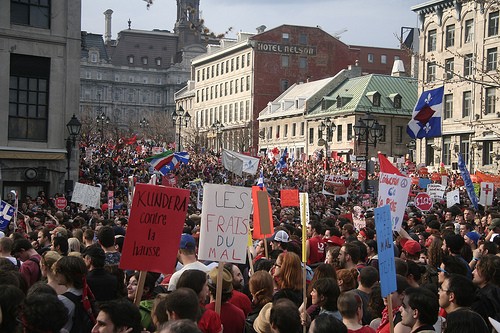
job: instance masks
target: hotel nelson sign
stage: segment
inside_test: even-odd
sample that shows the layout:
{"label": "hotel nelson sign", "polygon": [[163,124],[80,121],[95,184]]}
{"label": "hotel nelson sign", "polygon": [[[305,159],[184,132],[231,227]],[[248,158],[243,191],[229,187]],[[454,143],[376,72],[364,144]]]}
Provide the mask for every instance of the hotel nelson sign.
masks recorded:
{"label": "hotel nelson sign", "polygon": [[285,44],[287,45],[271,43],[266,43],[258,42],[256,48],[257,51],[286,54],[294,54],[312,56],[316,56],[316,47],[300,45],[291,45]]}

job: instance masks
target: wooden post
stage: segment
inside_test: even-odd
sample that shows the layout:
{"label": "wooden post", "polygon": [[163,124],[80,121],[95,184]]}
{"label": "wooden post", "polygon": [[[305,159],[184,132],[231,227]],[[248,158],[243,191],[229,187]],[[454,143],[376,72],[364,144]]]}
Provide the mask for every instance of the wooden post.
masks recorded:
{"label": "wooden post", "polygon": [[224,262],[219,262],[218,269],[216,287],[215,312],[220,315],[221,309],[222,288],[223,280]]}
{"label": "wooden post", "polygon": [[145,271],[141,271],[139,275],[139,278],[135,296],[134,299],[134,303],[137,307],[138,306],[141,301],[143,293],[145,280],[146,278],[147,272]]}
{"label": "wooden post", "polygon": [[267,240],[264,236],[264,240],[265,256],[268,260],[269,258],[268,249]]}
{"label": "wooden post", "polygon": [[392,293],[387,296],[388,312],[390,328],[390,333],[393,333],[394,331],[394,323],[393,312],[392,297]]}

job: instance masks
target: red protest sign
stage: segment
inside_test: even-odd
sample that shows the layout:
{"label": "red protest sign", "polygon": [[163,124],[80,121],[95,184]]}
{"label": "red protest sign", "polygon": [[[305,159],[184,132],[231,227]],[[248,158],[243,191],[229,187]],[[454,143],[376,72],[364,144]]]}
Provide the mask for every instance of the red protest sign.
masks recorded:
{"label": "red protest sign", "polygon": [[423,211],[427,211],[431,209],[433,205],[433,203],[432,199],[429,194],[425,192],[420,192],[422,193],[418,193],[414,200],[415,207]]}
{"label": "red protest sign", "polygon": [[136,184],[130,217],[120,262],[120,268],[134,270],[158,272],[166,274],[172,273],[174,269],[182,231],[189,202],[189,190],[146,184]]}
{"label": "red protest sign", "polygon": [[66,199],[63,197],[57,197],[55,200],[55,204],[56,208],[60,209],[61,210],[65,209],[67,205],[67,199]]}
{"label": "red protest sign", "polygon": [[263,189],[258,186],[253,186],[252,189],[253,211],[253,238],[257,239],[261,239],[270,235],[274,233],[272,213],[272,209],[268,193],[266,189]]}
{"label": "red protest sign", "polygon": [[299,193],[298,189],[286,189],[280,191],[281,206],[284,207],[290,206],[294,206],[298,207],[299,205]]}

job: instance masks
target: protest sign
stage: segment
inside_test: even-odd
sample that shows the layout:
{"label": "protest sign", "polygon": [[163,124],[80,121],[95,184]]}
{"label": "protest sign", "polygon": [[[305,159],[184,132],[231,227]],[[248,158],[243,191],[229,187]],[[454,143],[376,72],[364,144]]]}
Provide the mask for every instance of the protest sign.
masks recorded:
{"label": "protest sign", "polygon": [[399,231],[401,227],[411,185],[411,181],[410,178],[394,174],[384,173],[381,172],[379,178],[379,189],[377,202],[379,207],[386,205],[390,206],[392,225],[393,230]]}
{"label": "protest sign", "polygon": [[268,237],[274,233],[272,214],[272,209],[270,201],[269,195],[266,189],[258,186],[253,186],[252,189],[253,213],[253,238],[260,239]]}
{"label": "protest sign", "polygon": [[209,184],[204,184],[200,237],[199,251],[198,255],[199,259],[220,262],[245,263],[246,259],[246,253],[247,235],[249,231],[249,217],[252,212],[251,197],[251,189],[249,188],[225,185]]}
{"label": "protest sign", "polygon": [[432,199],[428,193],[424,192],[419,192],[416,196],[414,200],[415,207],[421,210],[422,211],[428,211],[432,208],[433,204],[433,203]]}
{"label": "protest sign", "polygon": [[88,185],[76,182],[73,190],[73,194],[71,200],[73,202],[96,208],[100,208],[100,198],[101,188]]}
{"label": "protest sign", "polygon": [[379,266],[379,271],[382,297],[386,297],[391,293],[397,290],[396,277],[394,262],[394,247],[392,234],[391,209],[389,205],[385,205],[374,209],[375,220],[377,239]]}
{"label": "protest sign", "polygon": [[436,183],[432,183],[427,185],[427,192],[432,199],[437,200],[442,200],[444,197],[445,190],[445,186]]}
{"label": "protest sign", "polygon": [[302,230],[302,261],[303,263],[307,262],[306,248],[307,230],[307,226],[309,223],[309,206],[308,193],[306,192],[301,192],[299,193],[300,205],[300,215]]}
{"label": "protest sign", "polygon": [[493,204],[494,188],[494,184],[489,182],[481,182],[480,185],[480,196],[479,203],[483,205],[484,206],[490,206]]}
{"label": "protest sign", "polygon": [[322,193],[326,195],[344,196],[348,196],[348,191],[347,187],[349,186],[350,182],[347,176],[335,175],[325,175],[324,178],[323,188]]}
{"label": "protest sign", "polygon": [[426,189],[428,184],[430,184],[432,181],[430,179],[426,178],[419,178],[419,182],[418,184],[421,189]]}
{"label": "protest sign", "polygon": [[299,205],[299,193],[298,189],[284,189],[280,191],[281,207],[292,207],[290,206],[298,207]]}
{"label": "protest sign", "polygon": [[137,184],[134,191],[132,208],[120,262],[120,268],[124,269],[156,272],[169,274],[174,271],[176,256],[179,247],[182,230],[184,223],[190,195],[189,190],[146,184]]}
{"label": "protest sign", "polygon": [[460,200],[459,189],[457,189],[446,193],[447,207],[448,208],[449,208],[456,204],[460,204]]}

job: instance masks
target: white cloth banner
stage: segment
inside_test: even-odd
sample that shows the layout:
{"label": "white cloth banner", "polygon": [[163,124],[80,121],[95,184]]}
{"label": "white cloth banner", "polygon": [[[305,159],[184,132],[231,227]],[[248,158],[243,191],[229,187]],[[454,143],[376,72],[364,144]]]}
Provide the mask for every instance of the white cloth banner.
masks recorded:
{"label": "white cloth banner", "polygon": [[101,187],[96,187],[76,182],[74,187],[73,194],[71,200],[73,202],[96,208],[100,208],[100,201]]}
{"label": "white cloth banner", "polygon": [[460,204],[460,200],[459,189],[458,189],[451,191],[447,192],[446,196],[447,204],[447,208],[449,208],[456,204]]}
{"label": "white cloth banner", "polygon": [[411,180],[410,178],[393,174],[384,173],[380,173],[379,180],[379,189],[377,203],[379,208],[385,205],[389,205],[391,213],[392,226],[392,230],[399,231],[401,228],[404,214],[408,199],[408,197],[411,185]]}
{"label": "white cloth banner", "polygon": [[242,172],[248,173],[254,175],[257,173],[259,164],[259,158],[252,157],[228,150],[222,150],[222,163],[225,168],[230,171],[238,175],[238,176],[242,176]]}
{"label": "white cloth banner", "polygon": [[202,260],[208,260],[217,262],[246,263],[246,249],[248,241],[249,224],[250,214],[252,213],[251,192],[251,188],[213,184],[204,184],[202,211],[198,257]]}

